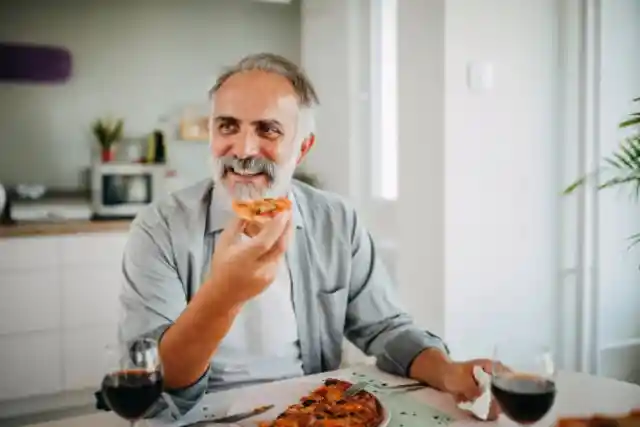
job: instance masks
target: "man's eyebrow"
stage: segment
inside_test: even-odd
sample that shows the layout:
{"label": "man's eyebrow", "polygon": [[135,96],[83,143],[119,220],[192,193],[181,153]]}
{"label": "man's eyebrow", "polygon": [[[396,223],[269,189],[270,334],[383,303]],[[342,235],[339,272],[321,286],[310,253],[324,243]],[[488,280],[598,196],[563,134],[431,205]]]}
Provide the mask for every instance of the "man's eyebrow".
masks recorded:
{"label": "man's eyebrow", "polygon": [[216,116],[214,117],[214,121],[221,122],[238,122],[240,121],[236,118],[232,116],[220,115],[221,116]]}
{"label": "man's eyebrow", "polygon": [[253,125],[275,125],[279,127],[283,127],[282,123],[276,119],[260,119],[252,122]]}

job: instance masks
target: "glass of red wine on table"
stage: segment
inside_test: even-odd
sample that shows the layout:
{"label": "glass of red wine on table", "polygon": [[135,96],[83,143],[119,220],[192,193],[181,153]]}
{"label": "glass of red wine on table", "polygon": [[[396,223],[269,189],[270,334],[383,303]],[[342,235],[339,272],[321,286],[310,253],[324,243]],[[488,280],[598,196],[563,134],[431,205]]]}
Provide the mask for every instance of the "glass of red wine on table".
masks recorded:
{"label": "glass of red wine on table", "polygon": [[146,414],[162,395],[163,389],[163,381],[162,370],[156,341],[148,339],[142,339],[123,345],[117,345],[107,348],[107,358],[108,368],[102,383],[102,393],[107,404],[113,412],[122,418],[130,422],[132,427]]}
{"label": "glass of red wine on table", "polygon": [[492,395],[501,408],[503,414],[512,421],[523,426],[535,424],[547,415],[553,406],[556,394],[556,371],[550,351],[544,347],[530,344],[519,345],[516,341],[511,343],[497,345],[495,351],[491,382]]}

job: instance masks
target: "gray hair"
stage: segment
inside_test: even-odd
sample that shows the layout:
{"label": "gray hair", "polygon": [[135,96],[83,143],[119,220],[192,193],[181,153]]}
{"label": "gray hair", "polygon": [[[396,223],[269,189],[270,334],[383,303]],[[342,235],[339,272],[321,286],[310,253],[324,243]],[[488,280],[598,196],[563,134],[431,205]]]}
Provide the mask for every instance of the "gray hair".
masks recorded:
{"label": "gray hair", "polygon": [[308,136],[315,132],[315,107],[319,105],[319,99],[311,81],[304,71],[294,63],[283,56],[271,53],[260,53],[249,55],[241,59],[238,63],[224,71],[217,79],[215,83],[208,93],[213,100],[213,96],[230,77],[238,73],[257,70],[276,74],[286,78],[291,83],[298,98],[301,109],[298,124],[296,139],[300,144]]}
{"label": "gray hair", "polygon": [[209,92],[209,96],[213,96],[230,77],[241,72],[257,70],[274,73],[286,78],[292,85],[302,107],[311,109],[319,104],[319,99],[312,83],[304,71],[298,66],[291,61],[282,56],[271,53],[259,53],[247,56],[242,59],[236,64],[228,69],[218,77],[214,85]]}

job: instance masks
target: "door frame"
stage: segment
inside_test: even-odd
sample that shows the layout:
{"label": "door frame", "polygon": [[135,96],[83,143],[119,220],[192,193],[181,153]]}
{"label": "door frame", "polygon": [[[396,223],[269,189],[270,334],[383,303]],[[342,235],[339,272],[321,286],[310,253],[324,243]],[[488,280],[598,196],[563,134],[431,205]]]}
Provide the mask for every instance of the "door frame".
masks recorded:
{"label": "door frame", "polygon": [[[558,347],[559,365],[563,368],[597,375],[601,372],[599,327],[600,321],[600,287],[598,271],[599,199],[595,178],[577,190],[575,196],[563,198],[560,209],[561,221],[561,230],[558,243],[561,249],[560,287],[558,294]],[[600,80],[601,58],[601,0],[568,0],[559,3],[560,47],[560,102],[562,154],[560,162],[561,174],[561,183],[563,187],[578,177],[597,169],[600,159]]]}

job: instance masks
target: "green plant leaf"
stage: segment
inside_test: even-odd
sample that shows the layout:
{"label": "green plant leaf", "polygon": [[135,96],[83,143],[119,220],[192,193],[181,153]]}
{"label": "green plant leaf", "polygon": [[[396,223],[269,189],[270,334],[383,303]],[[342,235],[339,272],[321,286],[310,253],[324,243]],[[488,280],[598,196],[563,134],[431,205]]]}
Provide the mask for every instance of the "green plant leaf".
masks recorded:
{"label": "green plant leaf", "polygon": [[635,149],[631,143],[629,144],[623,144],[620,146],[620,150],[623,154],[623,155],[626,160],[626,164],[630,169],[634,170],[640,170],[640,159],[636,153],[634,153]]}
{"label": "green plant leaf", "polygon": [[568,195],[574,192],[576,189],[585,184],[587,177],[583,177],[575,181],[567,187],[565,189],[562,193],[564,195]]}
{"label": "green plant leaf", "polygon": [[628,239],[630,242],[628,249],[630,249],[634,247],[636,245],[640,243],[640,232],[629,237]]}
{"label": "green plant leaf", "polygon": [[635,117],[622,122],[619,126],[620,128],[624,128],[640,124],[640,117]]}
{"label": "green plant leaf", "polygon": [[633,182],[636,183],[640,183],[640,174],[633,174],[628,176],[622,177],[616,177],[608,180],[598,186],[598,189],[603,189],[608,188],[619,185]]}
{"label": "green plant leaf", "polygon": [[109,121],[100,119],[95,121],[92,125],[92,130],[96,138],[103,149],[109,149],[113,144],[121,139],[123,134],[123,129],[124,123],[122,119],[119,119],[115,121]]}
{"label": "green plant leaf", "polygon": [[620,163],[609,157],[605,158],[604,157],[603,161],[611,166],[616,169],[622,169],[623,167]]}

